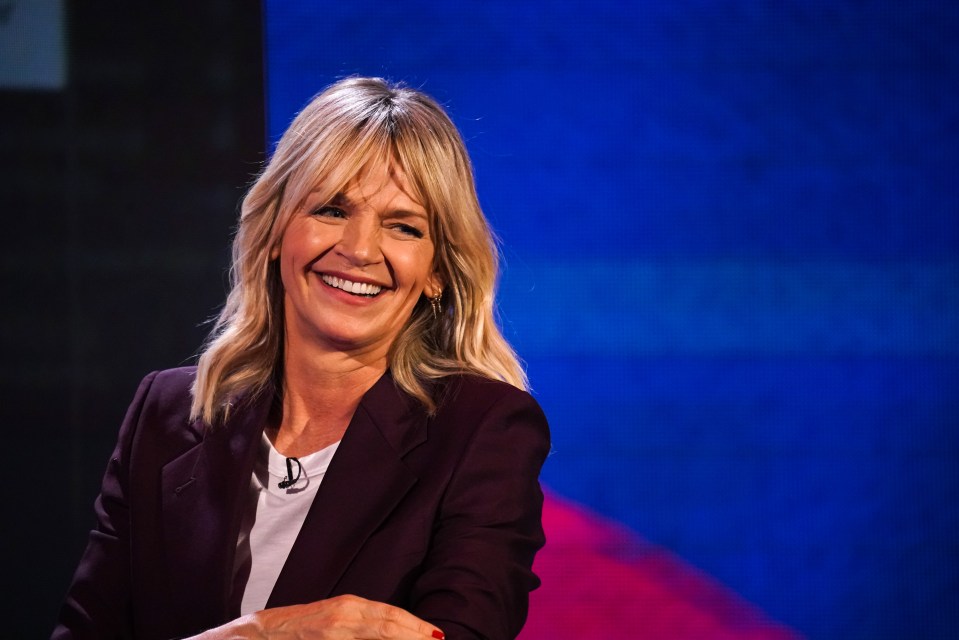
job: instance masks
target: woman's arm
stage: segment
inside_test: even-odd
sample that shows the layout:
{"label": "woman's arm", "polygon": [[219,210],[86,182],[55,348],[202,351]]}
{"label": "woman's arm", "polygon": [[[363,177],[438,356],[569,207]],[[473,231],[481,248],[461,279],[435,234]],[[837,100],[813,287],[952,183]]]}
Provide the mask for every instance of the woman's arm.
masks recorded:
{"label": "woman's arm", "polygon": [[130,454],[133,438],[145,400],[157,374],[153,372],[142,381],[127,412],[121,427],[118,441],[109,461],[95,505],[96,524],[90,534],[88,544],[77,569],[61,610],[57,626],[52,635],[52,640],[118,638],[131,637],[129,521],[127,460]]}
{"label": "woman's arm", "polygon": [[525,622],[530,591],[540,584],[531,569],[534,556],[545,542],[541,521],[543,497],[537,478],[550,447],[547,421],[540,407],[528,394],[510,388],[484,415],[455,470],[441,505],[433,541],[422,574],[413,587],[411,597],[413,613],[442,627],[448,638],[488,638],[492,640],[508,640],[516,637]]}

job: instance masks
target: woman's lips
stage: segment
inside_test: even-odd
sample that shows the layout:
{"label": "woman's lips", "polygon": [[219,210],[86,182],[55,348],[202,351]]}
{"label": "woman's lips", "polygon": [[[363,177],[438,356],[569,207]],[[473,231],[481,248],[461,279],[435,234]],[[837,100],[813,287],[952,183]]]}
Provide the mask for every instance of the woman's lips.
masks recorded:
{"label": "woman's lips", "polygon": [[368,283],[355,282],[339,277],[326,274],[321,274],[322,281],[328,285],[354,295],[371,297],[375,296],[381,292],[384,287]]}

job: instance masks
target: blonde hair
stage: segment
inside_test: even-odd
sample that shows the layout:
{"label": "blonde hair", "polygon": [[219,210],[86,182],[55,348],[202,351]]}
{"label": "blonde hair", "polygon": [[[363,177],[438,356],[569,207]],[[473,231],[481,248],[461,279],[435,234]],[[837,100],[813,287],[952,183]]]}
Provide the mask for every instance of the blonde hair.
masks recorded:
{"label": "blonde hair", "polygon": [[526,374],[494,321],[494,297],[498,268],[497,245],[477,199],[471,165],[464,143],[450,118],[432,98],[418,91],[376,78],[348,78],[332,85],[315,97],[296,117],[275,148],[275,152],[243,200],[233,250],[230,293],[199,359],[190,414],[211,424],[223,416],[233,399],[281,385],[284,335],[283,290],[271,251],[278,246],[291,215],[312,190],[319,189],[321,198],[331,198],[373,161],[395,162],[408,177],[413,194],[427,210],[434,247],[434,269],[444,286],[441,314],[435,318],[428,299],[421,297],[387,357],[395,382],[433,413],[437,403],[431,392],[431,382],[455,372],[471,372],[527,389]]}

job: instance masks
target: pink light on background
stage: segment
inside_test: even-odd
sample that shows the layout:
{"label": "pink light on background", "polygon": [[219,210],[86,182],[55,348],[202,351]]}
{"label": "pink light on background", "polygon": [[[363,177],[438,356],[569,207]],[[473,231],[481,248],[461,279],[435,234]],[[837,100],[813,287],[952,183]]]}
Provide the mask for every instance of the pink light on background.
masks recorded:
{"label": "pink light on background", "polygon": [[800,640],[800,634],[767,618],[763,613],[719,583],[688,565],[667,551],[645,541],[627,529],[547,492],[543,518],[548,542],[536,559],[534,569],[544,585],[532,593],[529,620],[519,640],[539,640],[631,638],[674,640]]}

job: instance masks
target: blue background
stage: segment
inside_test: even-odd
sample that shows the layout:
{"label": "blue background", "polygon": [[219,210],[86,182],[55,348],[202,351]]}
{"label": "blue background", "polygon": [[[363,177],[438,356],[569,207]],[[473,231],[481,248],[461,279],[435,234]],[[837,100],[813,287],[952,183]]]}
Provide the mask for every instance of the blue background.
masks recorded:
{"label": "blue background", "polygon": [[274,141],[313,93],[345,74],[380,75],[420,87],[445,104],[468,142],[483,207],[503,242],[502,319],[505,332],[526,360],[535,394],[551,419],[555,447],[542,476],[546,485],[664,546],[810,638],[944,638],[959,628],[959,93],[959,7],[948,2],[644,2],[470,3],[353,1],[349,3],[275,2],[266,2],[269,131]]}

